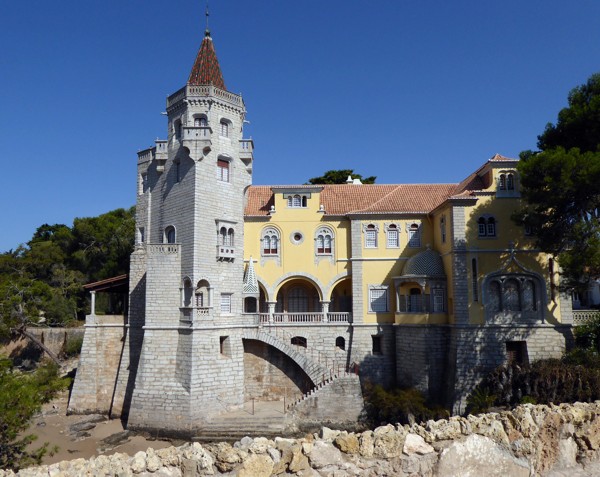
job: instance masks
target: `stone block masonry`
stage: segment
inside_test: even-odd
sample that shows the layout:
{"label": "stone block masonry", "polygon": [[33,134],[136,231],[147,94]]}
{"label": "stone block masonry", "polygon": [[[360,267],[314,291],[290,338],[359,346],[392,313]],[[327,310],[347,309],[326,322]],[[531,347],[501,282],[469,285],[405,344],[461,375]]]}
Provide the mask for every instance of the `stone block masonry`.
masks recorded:
{"label": "stone block masonry", "polygon": [[202,475],[270,476],[275,475],[320,475],[387,476],[406,477],[410,476],[445,477],[468,475],[492,477],[567,476],[600,475],[600,441],[597,423],[600,419],[600,403],[577,403],[557,406],[524,405],[510,411],[449,419],[411,425],[388,425],[357,433],[322,428],[319,433],[296,439],[245,437],[233,445],[225,442],[202,445],[196,442],[157,450],[140,451],[132,457],[118,452],[110,456],[101,455],[89,460],[79,459],[25,469],[17,473],[0,470],[0,477],[33,477],[55,475],[139,475],[149,476]]}

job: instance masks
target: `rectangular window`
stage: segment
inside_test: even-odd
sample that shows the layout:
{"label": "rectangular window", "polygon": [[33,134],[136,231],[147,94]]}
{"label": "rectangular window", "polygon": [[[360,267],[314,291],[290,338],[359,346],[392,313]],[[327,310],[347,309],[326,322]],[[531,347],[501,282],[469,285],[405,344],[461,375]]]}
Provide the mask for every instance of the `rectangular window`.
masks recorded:
{"label": "rectangular window", "polygon": [[381,355],[382,353],[382,337],[378,335],[372,335],[372,354]]}
{"label": "rectangular window", "polygon": [[408,229],[408,246],[410,247],[417,248],[421,246],[421,227],[413,223]]}
{"label": "rectangular window", "polygon": [[474,302],[478,302],[478,278],[477,263],[476,259],[472,259],[472,290],[473,300]]}
{"label": "rectangular window", "polygon": [[369,288],[369,311],[374,312],[388,312],[388,287],[378,287],[376,288]]}
{"label": "rectangular window", "polygon": [[229,161],[221,159],[217,159],[217,179],[224,182],[229,182],[229,169],[230,165]]}
{"label": "rectangular window", "polygon": [[232,294],[230,293],[222,293],[221,295],[221,299],[220,308],[221,314],[231,314],[231,300]]}
{"label": "rectangular window", "polygon": [[399,234],[397,229],[389,229],[387,232],[387,247],[390,248],[398,248],[399,246]]}
{"label": "rectangular window", "polygon": [[440,219],[440,223],[441,241],[442,243],[446,243],[446,223],[445,216],[442,216]]}
{"label": "rectangular window", "polygon": [[139,243],[144,243],[145,241],[145,228],[143,227],[141,227],[137,230],[139,230]]}
{"label": "rectangular window", "polygon": [[230,340],[229,336],[220,336],[220,354],[226,357],[231,357],[231,347]]}
{"label": "rectangular window", "polygon": [[528,364],[528,356],[527,345],[526,341],[509,341],[505,343],[506,347],[507,363],[510,364],[516,364],[523,365]]}
{"label": "rectangular window", "polygon": [[441,313],[445,311],[445,291],[442,289],[433,289],[433,313]]}
{"label": "rectangular window", "polygon": [[366,230],[365,233],[365,248],[377,248],[377,231],[375,230]]}

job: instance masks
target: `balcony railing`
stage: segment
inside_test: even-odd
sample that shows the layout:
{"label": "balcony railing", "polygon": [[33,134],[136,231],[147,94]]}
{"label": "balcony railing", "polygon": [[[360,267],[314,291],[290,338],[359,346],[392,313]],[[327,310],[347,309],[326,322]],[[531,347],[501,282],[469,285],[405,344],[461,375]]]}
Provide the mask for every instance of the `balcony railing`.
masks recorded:
{"label": "balcony railing", "polygon": [[573,325],[576,326],[584,325],[590,322],[597,317],[600,312],[597,310],[573,310]]}
{"label": "balcony railing", "polygon": [[232,259],[234,258],[235,250],[233,247],[224,245],[218,245],[217,248],[217,258],[222,259]]}
{"label": "balcony railing", "polygon": [[326,320],[323,312],[301,313],[297,313],[277,312],[272,314],[266,313],[259,313],[259,322],[263,324],[273,323],[278,324],[314,323],[348,323],[352,322],[352,314],[348,312],[330,312],[326,314]]}
{"label": "balcony railing", "polygon": [[435,296],[434,298],[429,294],[423,294],[419,295],[403,295],[399,296],[398,307],[398,313],[445,313],[445,302],[434,303]]}

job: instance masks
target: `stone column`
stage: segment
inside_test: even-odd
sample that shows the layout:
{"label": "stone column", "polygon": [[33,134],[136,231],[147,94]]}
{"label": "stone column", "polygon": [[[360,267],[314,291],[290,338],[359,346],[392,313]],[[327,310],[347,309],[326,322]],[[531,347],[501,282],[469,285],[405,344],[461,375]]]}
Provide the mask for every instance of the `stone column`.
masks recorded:
{"label": "stone column", "polygon": [[267,302],[268,308],[269,319],[269,323],[272,324],[274,321],[274,316],[273,316],[275,312],[276,302]]}
{"label": "stone column", "polygon": [[322,311],[322,316],[323,314],[322,321],[324,322],[328,322],[328,315],[330,302],[328,301],[321,301]]}
{"label": "stone column", "polygon": [[92,291],[90,292],[91,296],[91,315],[95,315],[95,296],[96,292],[94,291]]}

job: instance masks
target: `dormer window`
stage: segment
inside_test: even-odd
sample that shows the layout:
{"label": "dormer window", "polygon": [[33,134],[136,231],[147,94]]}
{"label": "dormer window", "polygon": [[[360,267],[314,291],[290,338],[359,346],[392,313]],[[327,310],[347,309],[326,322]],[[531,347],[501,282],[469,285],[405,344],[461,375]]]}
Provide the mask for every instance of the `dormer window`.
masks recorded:
{"label": "dormer window", "polygon": [[514,190],[514,175],[510,173],[506,175],[506,184],[507,190],[511,190],[510,191]]}
{"label": "dormer window", "polygon": [[513,197],[518,196],[517,187],[517,179],[515,171],[500,171],[500,173],[497,177],[497,197]]}
{"label": "dormer window", "polygon": [[287,200],[288,202],[288,207],[293,208],[303,208],[307,207],[307,195],[302,195],[296,194],[292,196],[288,196]]}

